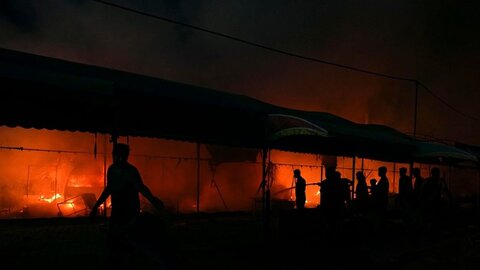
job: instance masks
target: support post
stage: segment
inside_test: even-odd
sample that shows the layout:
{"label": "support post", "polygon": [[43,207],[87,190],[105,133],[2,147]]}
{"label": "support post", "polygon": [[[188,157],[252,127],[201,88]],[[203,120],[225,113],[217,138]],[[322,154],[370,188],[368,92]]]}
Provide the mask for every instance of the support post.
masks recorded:
{"label": "support post", "polygon": [[353,156],[352,159],[352,184],[351,197],[352,201],[354,199],[355,191],[355,180],[356,160],[355,156]]}
{"label": "support post", "polygon": [[200,143],[197,143],[196,147],[197,159],[197,183],[196,206],[196,210],[198,214],[200,210]]}
{"label": "support post", "polygon": [[418,102],[418,90],[419,82],[417,81],[415,81],[415,91],[414,108],[414,112],[413,129],[413,135],[415,139],[416,137],[417,124],[417,120]]}
{"label": "support post", "polygon": [[[321,164],[320,167],[320,178],[319,183],[320,185],[321,184],[324,178],[324,173],[323,164]],[[319,204],[321,207],[321,186],[319,185]]]}
{"label": "support post", "polygon": [[480,212],[480,168],[478,169],[477,170],[477,185],[476,200],[476,204],[477,220],[479,220]]}
{"label": "support post", "polygon": [[395,194],[396,179],[396,162],[393,162],[393,185],[392,190]]}
{"label": "support post", "polygon": [[264,237],[268,239],[269,237],[269,228],[270,208],[270,196],[269,191],[267,188],[267,160],[268,150],[266,146],[264,146],[262,150],[262,182],[261,186],[262,192],[262,211],[263,221],[264,233]]}
{"label": "support post", "polygon": [[[106,188],[107,182],[107,144],[108,146],[107,140],[107,136],[105,133],[104,138],[104,158],[103,162],[104,180],[104,189]],[[103,214],[106,219],[107,216],[107,204],[106,200],[103,204]]]}

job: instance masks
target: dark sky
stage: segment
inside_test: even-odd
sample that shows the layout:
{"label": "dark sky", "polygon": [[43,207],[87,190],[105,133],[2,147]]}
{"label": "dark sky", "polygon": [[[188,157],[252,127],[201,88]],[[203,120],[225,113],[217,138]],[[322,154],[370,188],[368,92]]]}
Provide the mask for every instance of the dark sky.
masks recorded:
{"label": "dark sky", "polygon": [[[130,13],[87,0],[44,0],[40,1],[6,0],[0,2],[0,47],[12,49],[128,71],[250,96],[280,106],[333,113],[356,122],[385,124],[404,132],[413,132],[414,84],[376,77],[274,53],[170,23]],[[480,119],[480,80],[478,75],[480,70],[480,5],[477,1],[405,0],[400,1],[336,0],[295,1],[267,0],[258,1],[228,0],[208,1],[110,0],[114,3],[194,25],[279,49],[332,62],[418,80],[458,110]],[[450,109],[424,90],[420,88],[417,132],[438,138],[453,140],[480,145],[480,121],[471,120]]]}

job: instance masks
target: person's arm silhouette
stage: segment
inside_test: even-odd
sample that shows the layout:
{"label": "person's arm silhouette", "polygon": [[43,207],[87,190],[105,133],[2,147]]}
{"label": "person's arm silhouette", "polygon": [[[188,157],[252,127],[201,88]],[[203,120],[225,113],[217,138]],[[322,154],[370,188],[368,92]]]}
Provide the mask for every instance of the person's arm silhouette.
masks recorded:
{"label": "person's arm silhouette", "polygon": [[164,209],[164,204],[162,200],[153,195],[149,188],[144,184],[138,170],[136,170],[136,175],[134,183],[135,187],[139,193],[140,192],[158,211],[160,211]]}
{"label": "person's arm silhouette", "polygon": [[107,184],[107,186],[104,190],[99,198],[95,204],[92,208],[90,214],[90,218],[93,220],[95,218],[98,211],[98,207],[106,201],[106,200],[110,195],[111,194],[109,186]]}

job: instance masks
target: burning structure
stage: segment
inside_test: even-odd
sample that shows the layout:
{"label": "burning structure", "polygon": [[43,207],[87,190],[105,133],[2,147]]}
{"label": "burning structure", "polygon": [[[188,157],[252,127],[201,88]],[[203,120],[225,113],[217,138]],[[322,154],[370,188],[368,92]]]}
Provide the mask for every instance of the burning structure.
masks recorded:
{"label": "burning structure", "polygon": [[445,172],[451,173],[451,167],[462,162],[475,168],[477,157],[471,153],[448,145],[422,142],[386,126],[357,124],[327,113],[301,111],[278,107],[246,97],[108,69],[84,65],[6,50],[0,50],[0,78],[7,87],[3,94],[4,105],[0,109],[0,147],[0,181],[2,196],[2,215],[10,217],[19,216],[31,217],[75,213],[89,206],[85,194],[98,197],[105,183],[105,169],[111,162],[110,136],[118,137],[132,146],[131,162],[138,167],[147,185],[172,208],[182,212],[197,211],[251,210],[257,197],[264,203],[266,192],[279,202],[292,202],[292,170],[299,167],[310,185],[307,189],[307,207],[315,207],[319,201],[318,184],[324,177],[323,167],[333,156],[338,170],[344,177],[352,179],[356,170],[365,170],[368,175],[380,166],[389,166],[392,194],[398,190],[395,180],[398,168],[414,162],[443,164]]}

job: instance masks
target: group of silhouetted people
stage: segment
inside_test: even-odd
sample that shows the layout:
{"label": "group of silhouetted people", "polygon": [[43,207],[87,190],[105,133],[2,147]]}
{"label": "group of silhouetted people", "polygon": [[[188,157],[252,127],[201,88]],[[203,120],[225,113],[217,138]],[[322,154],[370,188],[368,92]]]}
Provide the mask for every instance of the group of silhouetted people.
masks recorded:
{"label": "group of silhouetted people", "polygon": [[334,167],[326,167],[325,179],[319,183],[321,196],[320,205],[326,215],[333,218],[339,218],[345,215],[347,211],[349,205],[351,201],[351,194],[350,190],[351,180],[344,178],[342,178],[340,172],[336,171]]}
{"label": "group of silhouetted people", "polygon": [[[354,197],[352,197],[352,187],[353,181],[346,178],[342,178],[340,172],[336,171],[334,167],[326,167],[326,178],[319,183],[321,199],[319,206],[327,216],[335,218],[343,217],[348,213],[353,213],[361,215],[374,214],[381,217],[385,217],[390,207],[390,182],[387,176],[387,169],[384,165],[378,168],[378,179],[371,178],[368,186],[366,177],[363,171],[358,171],[355,176],[357,181],[355,188]],[[442,214],[444,210],[445,201],[451,200],[452,196],[443,178],[441,178],[439,167],[432,167],[429,178],[422,178],[420,168],[413,168],[411,176],[407,175],[407,168],[403,167],[399,169],[398,195],[394,201],[401,210],[405,218],[414,216],[427,222],[431,222]],[[306,197],[305,192],[306,181],[301,175],[300,170],[294,170],[296,203],[296,208],[301,209],[305,208]]]}

